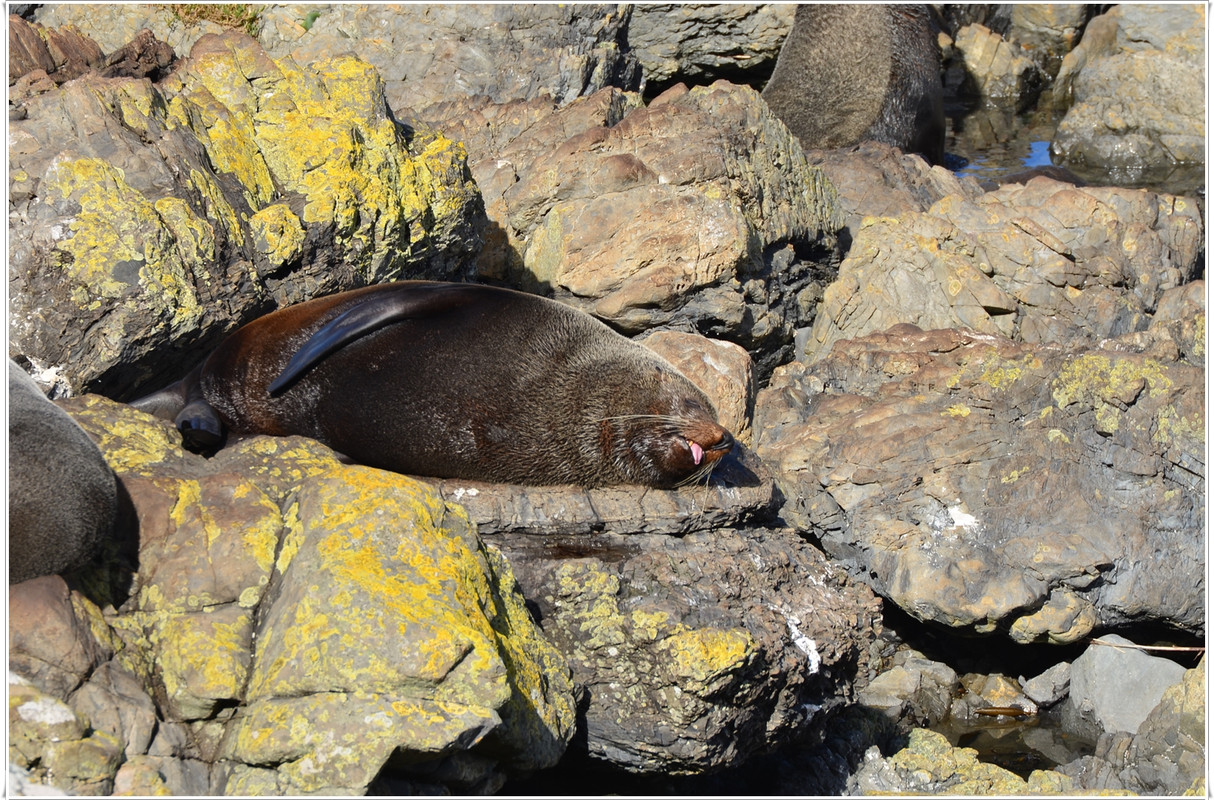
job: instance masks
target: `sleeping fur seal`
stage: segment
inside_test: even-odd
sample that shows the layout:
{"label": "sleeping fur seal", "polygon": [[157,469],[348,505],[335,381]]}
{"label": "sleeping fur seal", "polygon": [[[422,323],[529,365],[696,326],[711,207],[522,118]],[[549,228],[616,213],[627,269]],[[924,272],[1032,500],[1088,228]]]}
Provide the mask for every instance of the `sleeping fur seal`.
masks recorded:
{"label": "sleeping fur seal", "polygon": [[225,434],[303,435],[314,438],[359,463],[407,474],[538,485],[573,483],[585,486],[631,484],[670,487],[698,478],[732,448],[733,436],[716,422],[716,413],[706,396],[666,361],[582,312],[539,296],[481,285],[404,280],[346,292],[275,311],[236,330],[185,379],[132,405],[176,422],[188,444],[203,448],[218,445]]}
{"label": "sleeping fur seal", "polygon": [[87,565],[114,535],[118,509],[117,480],[97,446],[70,416],[46,397],[28,374],[9,358],[8,368],[9,406],[9,585],[42,576],[60,573]]}

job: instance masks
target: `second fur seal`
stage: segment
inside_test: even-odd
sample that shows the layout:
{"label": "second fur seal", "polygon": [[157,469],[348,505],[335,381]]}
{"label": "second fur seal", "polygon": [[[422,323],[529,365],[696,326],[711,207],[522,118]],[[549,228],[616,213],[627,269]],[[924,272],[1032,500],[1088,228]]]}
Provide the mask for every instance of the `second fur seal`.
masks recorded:
{"label": "second fur seal", "polygon": [[226,434],[304,435],[316,439],[357,462],[406,474],[538,485],[563,484],[676,486],[699,478],[733,447],[733,436],[719,424],[709,399],[669,363],[584,313],[552,300],[511,290],[473,284],[403,281],[349,291],[288,307],[252,321],[229,336],[186,379],[132,403],[136,407],[176,422],[187,444],[213,448]]}
{"label": "second fur seal", "polygon": [[772,75],[762,96],[805,148],[836,148],[874,139],[923,156],[934,165],[944,163],[945,125],[939,51],[926,5],[804,4],[797,7],[792,28],[783,45]]}

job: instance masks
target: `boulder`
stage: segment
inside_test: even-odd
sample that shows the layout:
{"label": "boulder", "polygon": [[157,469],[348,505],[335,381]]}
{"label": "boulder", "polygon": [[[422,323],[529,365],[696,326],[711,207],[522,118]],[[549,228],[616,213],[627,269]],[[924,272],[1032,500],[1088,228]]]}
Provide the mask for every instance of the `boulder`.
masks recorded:
{"label": "boulder", "polygon": [[1065,56],[1078,45],[1086,25],[1094,13],[1095,7],[1088,4],[1013,4],[1010,9],[1009,27],[1004,33],[1005,38],[1022,46],[1025,52],[1050,79],[1056,76]]}
{"label": "boulder", "polygon": [[[383,78],[388,105],[403,118],[434,121],[428,107],[456,98],[486,96],[496,103],[545,97],[560,105],[609,86],[638,91],[642,85],[642,73],[635,55],[628,50],[626,36],[632,9],[612,4],[526,5],[334,4],[307,8],[285,5],[263,11],[261,39],[274,58],[288,56],[300,64],[348,51],[374,67]],[[306,28],[298,22],[309,15],[313,19]]]}
{"label": "boulder", "polygon": [[486,537],[509,558],[526,596],[533,602],[545,633],[568,658],[576,681],[587,688],[584,750],[594,760],[633,773],[671,776],[705,774],[736,766],[822,728],[866,669],[867,648],[880,628],[879,606],[867,589],[834,568],[819,551],[789,531],[776,528],[717,528],[676,537],[651,533],[550,537],[521,533],[494,534]]}
{"label": "boulder", "polygon": [[1095,640],[1072,665],[1070,687],[1067,703],[1074,712],[1095,723],[1102,732],[1119,732],[1137,733],[1143,722],[1160,701],[1165,691],[1182,680],[1185,670],[1178,663],[1142,650],[1129,640],[1115,634],[1108,634]]}
{"label": "boulder", "polygon": [[1206,10],[1203,5],[1119,5],[1090,23],[1079,46],[1063,61],[1054,90],[1055,102],[1068,107],[1050,146],[1056,160],[1080,173],[1113,173],[1143,181],[1164,176],[1176,163],[1203,165],[1206,139],[1204,82]]}
{"label": "boulder", "polygon": [[70,25],[59,28],[47,28],[36,23],[31,23],[14,14],[8,16],[9,28],[9,53],[8,76],[10,85],[37,71],[58,85],[104,65],[104,55],[95,42]]}
{"label": "boulder", "polygon": [[1010,184],[984,194],[950,194],[938,200],[925,212],[904,212],[892,217],[873,217],[862,221],[834,282],[827,287],[803,356],[811,361],[826,355],[833,343],[908,322],[925,329],[964,326],[980,332],[1030,342],[1087,345],[1147,329],[1164,293],[1193,279],[1202,249],[1203,226],[1200,210],[1192,199],[1117,188],[1078,187],[1039,176],[1023,185]]}
{"label": "boulder", "polygon": [[97,44],[105,53],[112,53],[134,39],[141,30],[148,30],[159,40],[167,44],[178,53],[187,53],[197,40],[208,34],[222,34],[229,30],[242,28],[242,18],[234,15],[214,14],[215,19],[193,16],[183,7],[174,8],[160,4],[138,3],[116,5],[105,14],[97,14],[95,8],[73,4],[41,4],[33,13],[33,20],[49,29],[71,25]]}
{"label": "boulder", "polygon": [[889,668],[882,671],[858,694],[857,699],[866,707],[879,709],[893,721],[908,721],[915,725],[934,725],[946,719],[950,711],[949,700],[958,689],[958,674],[946,664],[928,659],[920,652],[908,648],[897,651]]}
{"label": "boulder", "polygon": [[1017,343],[996,335],[958,329],[925,331],[904,324],[880,334],[836,342],[829,355],[812,365],[797,363],[779,368],[756,402],[756,451],[774,472],[785,499],[781,518],[817,541],[834,558],[914,617],[956,629],[982,633],[1004,632],[1018,642],[1072,642],[1099,628],[1155,621],[1196,633],[1204,631],[1204,370],[1138,353]]}
{"label": "boulder", "polygon": [[[57,576],[24,583],[11,628],[10,667],[88,717],[130,766],[121,774],[122,785],[184,793],[363,793],[375,783],[399,791],[493,791],[512,773],[548,767],[559,759],[574,731],[575,696],[566,664],[532,621],[508,565],[497,551],[482,544],[466,514],[418,481],[367,468],[342,466],[328,449],[304,439],[251,438],[209,460],[181,450],[171,425],[92,394],[65,403],[113,465],[138,515],[141,547],[136,565],[111,564],[128,573],[126,591],[105,599],[105,612],[85,595],[113,581],[70,590]],[[107,770],[80,779],[114,782],[119,759]],[[35,731],[28,736],[30,753],[50,740]]]}
{"label": "boulder", "polygon": [[643,107],[636,98],[608,88],[556,110],[531,101],[500,105],[482,101],[454,104],[443,112],[445,131],[468,144],[473,173],[485,195],[487,212],[494,226],[478,264],[480,275],[544,292],[587,311],[628,335],[659,327],[689,330],[737,343],[750,352],[762,377],[790,351],[793,329],[803,324],[813,305],[802,297],[818,286],[820,267],[805,259],[827,259],[839,224],[831,188],[819,171],[808,165],[799,144],[751,88],[719,82],[707,87],[674,87]]}
{"label": "boulder", "polygon": [[954,194],[976,203],[983,195],[983,189],[973,177],[962,177],[941,166],[932,166],[916,155],[903,153],[893,146],[869,140],[851,149],[806,151],[809,162],[823,171],[837,192],[839,206],[844,218],[845,238],[843,250],[849,249],[866,216],[898,217],[908,212],[926,212],[939,200]]}
{"label": "boulder", "polygon": [[1116,732],[1103,734],[1097,743],[1096,752],[1058,768],[1072,779],[1075,790],[1098,791],[1120,790],[1145,795],[1204,795],[1206,771],[1205,733],[1206,729],[1206,670],[1204,661],[1195,668],[1184,670],[1182,679],[1165,690],[1160,701],[1139,725],[1137,733]]}
{"label": "boulder", "polygon": [[1019,680],[1020,685],[1026,697],[1039,705],[1047,707],[1055,704],[1067,696],[1071,678],[1071,663],[1063,661],[1052,666],[1040,674],[1027,680],[1022,675]]}
{"label": "boulder", "polygon": [[675,83],[703,84],[725,79],[741,83],[763,78],[773,68],[782,43],[792,25],[795,6],[787,4],[743,4],[647,3],[634,6],[627,32],[627,44],[643,68],[647,89],[650,93],[661,92]]}
{"label": "boulder", "polygon": [[[88,721],[59,699],[44,693],[35,685],[10,672],[8,680],[9,717],[8,726],[10,781],[14,767],[22,771],[21,782],[33,788],[52,778],[56,787],[81,795],[108,795],[114,787],[114,778],[122,759],[122,746],[114,736],[91,728]],[[29,791],[34,794],[55,792]]]}
{"label": "boulder", "polygon": [[848,782],[846,795],[863,795],[911,794],[916,795],[991,795],[1068,794],[1073,791],[1074,783],[1071,778],[1054,770],[1034,770],[1026,779],[996,765],[980,761],[975,749],[952,746],[944,735],[927,729],[918,728],[911,731],[907,746],[886,758],[874,747],[869,750],[860,769]]}
{"label": "boulder", "polygon": [[11,124],[10,355],[24,355],[38,370],[59,369],[65,391],[99,390],[118,397],[134,396],[140,386],[175,380],[232,327],[274,307],[363,284],[411,275],[458,276],[478,243],[483,209],[459,145],[437,134],[411,134],[393,119],[384,100],[382,80],[368,64],[343,55],[300,66],[289,60],[273,62],[243,33],[201,39],[172,76],[160,82],[89,74],[25,101],[26,118]]}
{"label": "boulder", "polygon": [[1021,113],[1032,107],[1044,86],[1044,78],[1034,61],[1024,52],[1025,48],[1012,43],[980,24],[970,24],[959,30],[954,39],[954,45],[962,55],[972,86],[972,91],[979,96],[984,104],[1008,108],[1016,113]]}

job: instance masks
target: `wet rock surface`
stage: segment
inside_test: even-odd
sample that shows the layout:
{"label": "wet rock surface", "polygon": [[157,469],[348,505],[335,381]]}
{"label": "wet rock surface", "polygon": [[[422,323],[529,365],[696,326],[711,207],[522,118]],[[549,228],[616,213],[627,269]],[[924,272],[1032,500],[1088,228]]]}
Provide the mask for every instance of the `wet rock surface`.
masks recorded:
{"label": "wet rock surface", "polygon": [[1056,91],[1071,102],[1052,144],[1052,151],[1067,165],[1078,169],[1129,174],[1165,169],[1169,163],[1204,163],[1206,133],[1203,116],[1201,64],[1205,56],[1203,34],[1206,24],[1206,9],[1199,5],[1119,5],[1089,24],[1090,33],[1062,64]]}

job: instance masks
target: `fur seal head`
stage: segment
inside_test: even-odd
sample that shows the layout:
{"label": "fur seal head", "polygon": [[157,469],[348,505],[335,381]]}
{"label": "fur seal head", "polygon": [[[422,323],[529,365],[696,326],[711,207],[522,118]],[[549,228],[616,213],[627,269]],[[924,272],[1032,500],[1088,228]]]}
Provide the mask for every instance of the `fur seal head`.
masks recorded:
{"label": "fur seal head", "polygon": [[224,340],[196,370],[176,384],[132,403],[139,408],[175,421],[188,445],[211,447],[228,434],[304,435],[318,440],[359,463],[407,474],[538,485],[554,484],[675,486],[701,477],[733,447],[733,436],[719,424],[708,397],[665,360],[582,312],[539,296],[487,286],[420,281],[404,281],[345,292],[282,309],[248,323]]}

